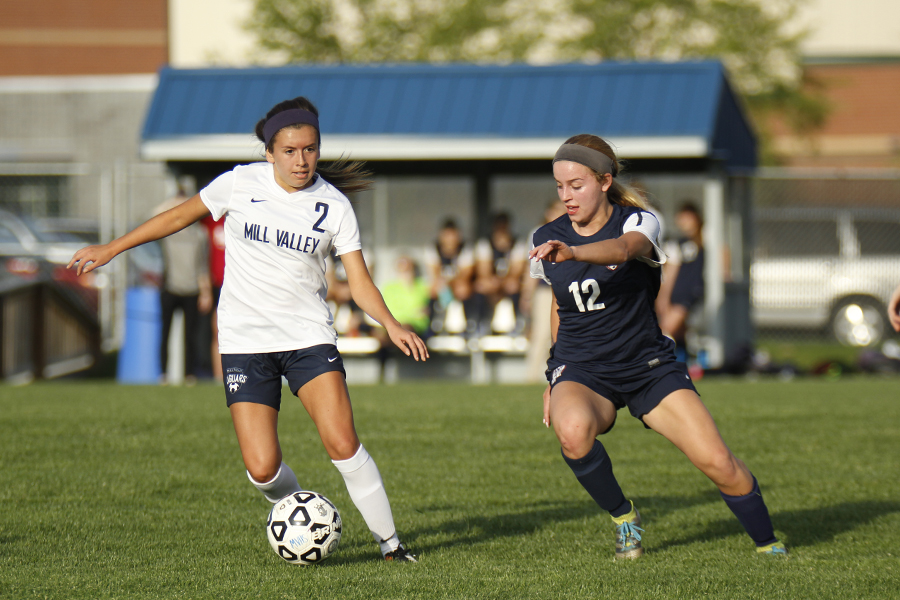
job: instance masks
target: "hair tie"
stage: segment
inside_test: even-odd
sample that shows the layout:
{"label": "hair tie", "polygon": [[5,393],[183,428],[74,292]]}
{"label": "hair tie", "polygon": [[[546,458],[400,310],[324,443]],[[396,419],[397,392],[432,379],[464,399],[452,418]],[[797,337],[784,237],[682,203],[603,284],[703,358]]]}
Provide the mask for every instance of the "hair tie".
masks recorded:
{"label": "hair tie", "polygon": [[302,109],[290,109],[278,113],[266,121],[263,129],[265,148],[269,148],[271,141],[277,132],[286,127],[299,124],[308,124],[313,126],[320,133],[318,118],[315,114],[310,111]]}
{"label": "hair tie", "polygon": [[557,151],[552,162],[555,163],[559,161],[569,161],[584,165],[600,174],[610,173],[615,178],[614,166],[615,167],[613,160],[605,154],[601,152],[591,148],[577,144],[563,144]]}

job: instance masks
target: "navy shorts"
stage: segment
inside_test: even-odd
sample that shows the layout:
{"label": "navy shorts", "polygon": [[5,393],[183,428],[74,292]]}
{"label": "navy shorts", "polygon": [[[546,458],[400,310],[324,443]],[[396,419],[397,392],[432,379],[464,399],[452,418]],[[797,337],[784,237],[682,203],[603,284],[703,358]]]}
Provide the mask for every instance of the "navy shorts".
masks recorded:
{"label": "navy shorts", "polygon": [[654,366],[634,375],[616,376],[596,373],[578,364],[564,364],[551,358],[548,364],[548,380],[551,384],[551,388],[563,381],[572,381],[583,385],[612,402],[617,410],[627,407],[632,415],[643,422],[643,416],[650,412],[668,395],[678,390],[687,389],[697,393],[684,363],[672,361]]}
{"label": "navy shorts", "polygon": [[282,388],[282,376],[286,379],[293,395],[304,385],[316,377],[327,372],[338,371],[346,376],[342,359],[336,347],[330,343],[297,350],[280,352],[249,354],[225,354],[221,355],[227,406],[237,402],[249,402],[267,405],[280,411]]}

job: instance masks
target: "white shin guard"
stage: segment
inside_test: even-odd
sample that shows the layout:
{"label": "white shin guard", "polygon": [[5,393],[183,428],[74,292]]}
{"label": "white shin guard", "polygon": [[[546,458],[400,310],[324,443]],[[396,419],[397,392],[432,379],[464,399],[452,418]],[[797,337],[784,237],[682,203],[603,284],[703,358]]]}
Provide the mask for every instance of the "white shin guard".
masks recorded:
{"label": "white shin guard", "polygon": [[247,472],[248,478],[253,485],[262,492],[265,497],[273,504],[277,502],[282,498],[288,495],[302,490],[294,473],[288,465],[282,463],[280,469],[273,479],[265,483],[258,482]]}
{"label": "white shin guard", "polygon": [[347,460],[331,460],[342,475],[351,498],[376,540],[380,545],[383,553],[395,550],[399,544],[389,503],[381,475],[374,461],[361,444],[355,455]]}

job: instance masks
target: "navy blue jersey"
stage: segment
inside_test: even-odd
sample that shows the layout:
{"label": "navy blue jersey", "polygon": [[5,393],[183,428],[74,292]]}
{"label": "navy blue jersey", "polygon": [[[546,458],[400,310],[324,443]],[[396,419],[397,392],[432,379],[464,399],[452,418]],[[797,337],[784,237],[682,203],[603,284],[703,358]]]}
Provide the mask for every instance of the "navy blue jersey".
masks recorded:
{"label": "navy blue jersey", "polygon": [[688,238],[682,238],[677,241],[678,253],[680,257],[680,267],[671,294],[671,303],[682,305],[689,309],[704,299],[704,249]]}
{"label": "navy blue jersey", "polygon": [[[607,266],[575,261],[556,263],[541,261],[544,277],[550,281],[558,305],[559,325],[553,357],[561,363],[577,363],[596,372],[623,374],[634,373],[674,360],[674,343],[660,332],[653,304],[660,288],[660,270],[657,265],[665,261],[656,239],[651,239],[657,250],[659,261],[652,264],[640,258],[620,265]],[[628,220],[630,230],[644,219],[655,219],[652,214],[638,208],[613,205],[613,211],[607,223],[593,236],[581,236],[575,231],[567,214],[539,228],[533,235],[533,244],[537,246],[549,240],[559,240],[572,247],[622,237]]]}

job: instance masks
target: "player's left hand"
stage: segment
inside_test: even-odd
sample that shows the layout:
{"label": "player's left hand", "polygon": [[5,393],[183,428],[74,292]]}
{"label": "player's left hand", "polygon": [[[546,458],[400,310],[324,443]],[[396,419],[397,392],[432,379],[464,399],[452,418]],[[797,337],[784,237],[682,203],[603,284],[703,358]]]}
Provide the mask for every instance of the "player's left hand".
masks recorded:
{"label": "player's left hand", "polygon": [[386,327],[386,330],[392,341],[405,355],[413,357],[416,361],[425,360],[430,357],[425,344],[418,335],[398,325]]}
{"label": "player's left hand", "polygon": [[529,258],[536,262],[540,260],[546,260],[552,263],[557,263],[574,259],[574,249],[563,242],[556,240],[550,240],[532,249],[529,254]]}

